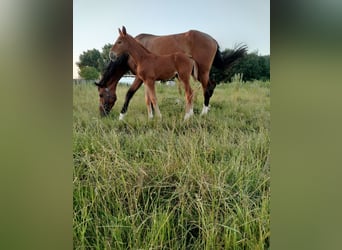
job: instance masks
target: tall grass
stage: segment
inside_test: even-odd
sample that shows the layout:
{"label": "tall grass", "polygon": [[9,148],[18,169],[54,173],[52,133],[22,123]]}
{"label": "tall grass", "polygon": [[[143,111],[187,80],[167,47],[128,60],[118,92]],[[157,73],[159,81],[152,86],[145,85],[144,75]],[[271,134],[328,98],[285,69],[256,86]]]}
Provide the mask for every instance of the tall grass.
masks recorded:
{"label": "tall grass", "polygon": [[269,211],[270,195],[269,136],[270,116],[269,83],[253,83],[238,83],[218,85],[211,100],[211,108],[207,116],[199,117],[203,101],[201,88],[194,86],[197,96],[195,101],[194,116],[188,121],[183,121],[185,103],[184,96],[179,94],[177,87],[157,86],[157,95],[163,118],[148,120],[143,90],[139,90],[133,98],[124,122],[119,120],[118,115],[128,86],[118,86],[118,101],[108,118],[100,118],[98,112],[98,100],[96,87],[89,85],[74,85],[74,121],[73,126],[74,192],[73,196],[74,214],[74,249],[268,249],[270,238],[270,220]]}

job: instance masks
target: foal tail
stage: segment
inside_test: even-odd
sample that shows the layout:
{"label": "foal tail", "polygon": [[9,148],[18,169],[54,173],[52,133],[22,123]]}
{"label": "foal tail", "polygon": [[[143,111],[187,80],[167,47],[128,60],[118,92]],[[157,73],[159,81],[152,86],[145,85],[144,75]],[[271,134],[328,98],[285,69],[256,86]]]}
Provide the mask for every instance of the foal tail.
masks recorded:
{"label": "foal tail", "polygon": [[241,45],[236,48],[237,49],[232,50],[229,54],[224,54],[219,50],[219,46],[217,46],[217,49],[213,63],[214,64],[212,65],[221,70],[230,68],[233,64],[235,62],[239,59],[244,57],[247,53],[247,46],[245,45]]}

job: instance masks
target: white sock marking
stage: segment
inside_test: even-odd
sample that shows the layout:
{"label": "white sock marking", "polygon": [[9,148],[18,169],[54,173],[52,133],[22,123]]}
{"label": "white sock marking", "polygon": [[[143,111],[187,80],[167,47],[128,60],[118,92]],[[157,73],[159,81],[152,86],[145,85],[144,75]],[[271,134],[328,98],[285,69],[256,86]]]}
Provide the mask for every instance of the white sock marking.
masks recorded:
{"label": "white sock marking", "polygon": [[194,114],[193,111],[192,107],[189,111],[189,112],[186,113],[184,117],[184,120],[187,120]]}
{"label": "white sock marking", "polygon": [[124,118],[126,114],[120,113],[119,118],[119,120],[124,120]]}
{"label": "white sock marking", "polygon": [[201,116],[204,115],[206,115],[207,114],[209,110],[209,106],[207,106],[203,105],[203,110],[202,108]]}

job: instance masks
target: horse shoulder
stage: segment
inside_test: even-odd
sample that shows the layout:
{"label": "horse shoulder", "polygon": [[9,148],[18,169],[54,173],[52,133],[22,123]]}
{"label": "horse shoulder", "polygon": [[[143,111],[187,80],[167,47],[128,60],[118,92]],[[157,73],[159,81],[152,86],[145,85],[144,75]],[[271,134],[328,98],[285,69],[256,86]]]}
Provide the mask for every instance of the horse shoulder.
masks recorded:
{"label": "horse shoulder", "polygon": [[155,71],[153,67],[152,66],[154,63],[152,60],[151,63],[147,64],[142,64],[138,65],[137,70],[137,74],[140,79],[145,82],[145,81],[149,80],[153,79],[152,80],[156,77],[155,75]]}
{"label": "horse shoulder", "polygon": [[128,60],[128,65],[132,73],[136,74],[137,70],[137,65],[133,58],[130,56]]}

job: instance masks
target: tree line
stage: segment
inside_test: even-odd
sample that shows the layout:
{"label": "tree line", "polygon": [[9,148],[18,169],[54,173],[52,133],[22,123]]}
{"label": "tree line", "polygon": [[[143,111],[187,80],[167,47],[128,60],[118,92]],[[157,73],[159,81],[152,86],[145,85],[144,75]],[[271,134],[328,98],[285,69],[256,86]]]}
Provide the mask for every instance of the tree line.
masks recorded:
{"label": "tree line", "polygon": [[[212,67],[210,74],[210,78],[217,83],[224,82],[231,82],[236,75],[240,77],[242,81],[250,81],[257,80],[266,81],[270,80],[270,55],[261,56],[256,52],[251,52],[237,62],[228,69],[223,71]],[[101,53],[99,50],[95,49],[84,51],[79,57],[79,61],[76,63],[79,68],[79,74],[81,78],[88,80],[94,79],[98,79],[104,71],[110,60],[108,56],[112,45],[108,43],[103,47]],[[222,52],[224,54],[228,54],[233,50],[227,49]]]}
{"label": "tree line", "polygon": [[[229,68],[223,71],[217,69],[213,66],[210,73],[210,78],[214,80],[214,81],[218,83],[223,82],[229,82],[233,81],[234,76],[238,75],[242,78],[240,80],[245,81],[243,82],[257,80],[266,81],[270,80],[270,56],[268,55],[262,56],[257,54],[257,52],[250,52],[252,53],[247,53],[247,55],[239,60]],[[229,49],[227,49],[222,52],[224,54],[228,54],[232,51]]]}

